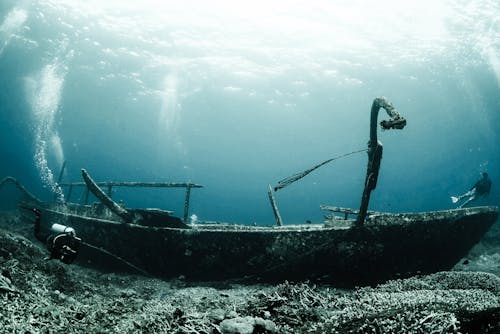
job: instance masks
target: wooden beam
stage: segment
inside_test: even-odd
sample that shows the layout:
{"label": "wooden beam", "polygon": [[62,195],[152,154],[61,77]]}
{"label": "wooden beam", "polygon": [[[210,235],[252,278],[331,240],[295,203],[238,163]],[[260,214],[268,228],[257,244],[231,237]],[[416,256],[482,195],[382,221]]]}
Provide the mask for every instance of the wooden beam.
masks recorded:
{"label": "wooden beam", "polygon": [[112,200],[92,179],[85,169],[82,169],[82,175],[84,179],[88,189],[107,207],[113,212],[117,215],[121,217],[125,222],[130,223],[133,219],[132,214]]}
{"label": "wooden beam", "polygon": [[184,218],[184,223],[187,223],[188,216],[189,210],[190,197],[191,187],[188,186],[186,189],[185,200],[184,211],[184,215],[183,220]]}
{"label": "wooden beam", "polygon": [[282,219],[279,212],[274,195],[273,194],[273,190],[271,186],[272,185],[269,185],[268,194],[271,204],[276,221],[278,226],[282,226],[283,224]]}

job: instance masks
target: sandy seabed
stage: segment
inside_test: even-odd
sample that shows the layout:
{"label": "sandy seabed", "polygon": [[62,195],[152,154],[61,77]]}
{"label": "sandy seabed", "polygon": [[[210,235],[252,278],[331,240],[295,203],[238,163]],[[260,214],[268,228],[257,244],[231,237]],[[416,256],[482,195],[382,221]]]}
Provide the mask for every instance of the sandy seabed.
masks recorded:
{"label": "sandy seabed", "polygon": [[43,244],[34,239],[32,227],[22,221],[17,212],[2,212],[0,218],[0,333],[208,333],[212,334],[293,333],[500,333],[500,243],[494,236],[498,226],[452,271],[400,280],[392,280],[374,287],[362,287],[350,290],[341,290],[331,286],[314,284],[309,282],[295,283],[284,282],[278,285],[256,284],[233,284],[226,282],[188,282],[181,278],[168,281],[130,274],[105,272],[74,265],[66,265],[54,260],[46,261],[47,251]]}

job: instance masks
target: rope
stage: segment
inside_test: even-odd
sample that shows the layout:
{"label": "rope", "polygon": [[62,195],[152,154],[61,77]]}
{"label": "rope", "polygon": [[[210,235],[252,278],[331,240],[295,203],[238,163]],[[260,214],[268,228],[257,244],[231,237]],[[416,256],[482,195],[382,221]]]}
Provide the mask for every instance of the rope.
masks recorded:
{"label": "rope", "polygon": [[28,197],[35,202],[39,204],[42,204],[43,202],[27,190],[18,180],[13,177],[8,176],[0,180],[0,187],[9,182],[13,183],[24,195]]}
{"label": "rope", "polygon": [[82,244],[97,251],[101,252],[109,256],[131,268],[141,274],[148,277],[152,277],[152,275],[146,271],[140,268],[126,260],[102,248],[93,245],[83,241],[81,241]]}
{"label": "rope", "polygon": [[340,155],[322,162],[322,163],[318,164],[311,168],[299,173],[297,173],[291,176],[286,178],[279,181],[278,180],[278,185],[273,188],[275,192],[281,189],[286,187],[291,184],[303,178],[315,170],[319,168],[324,165],[336,160],[358,153],[367,151],[369,149],[362,149],[360,150],[359,150]]}

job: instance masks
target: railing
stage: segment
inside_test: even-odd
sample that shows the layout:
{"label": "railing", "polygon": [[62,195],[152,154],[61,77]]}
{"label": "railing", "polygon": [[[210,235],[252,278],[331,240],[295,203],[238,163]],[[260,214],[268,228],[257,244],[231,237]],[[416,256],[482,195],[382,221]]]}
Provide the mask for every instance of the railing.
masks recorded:
{"label": "railing", "polygon": [[[96,185],[105,190],[108,197],[112,198],[113,187],[128,187],[151,188],[186,188],[185,196],[183,221],[187,223],[190,203],[191,188],[201,188],[204,186],[193,183],[183,183],[161,182],[124,182],[106,181],[104,182],[95,182]],[[84,204],[88,204],[89,195],[90,191],[85,182],[72,182],[68,183],[61,183],[60,186],[68,188],[65,198],[68,203],[71,199],[74,187],[86,187],[85,191]]]}
{"label": "railing", "polygon": [[[340,213],[344,215],[343,217],[339,217],[339,216],[333,214],[329,215],[325,215],[325,218],[329,219],[338,218],[343,218],[343,220],[347,220],[349,219],[349,215],[359,215],[359,210],[357,210],[349,208],[340,207],[327,205],[320,205],[320,209],[322,210],[331,212],[336,213]],[[368,209],[367,214],[373,214],[378,213],[375,211],[369,211]]]}

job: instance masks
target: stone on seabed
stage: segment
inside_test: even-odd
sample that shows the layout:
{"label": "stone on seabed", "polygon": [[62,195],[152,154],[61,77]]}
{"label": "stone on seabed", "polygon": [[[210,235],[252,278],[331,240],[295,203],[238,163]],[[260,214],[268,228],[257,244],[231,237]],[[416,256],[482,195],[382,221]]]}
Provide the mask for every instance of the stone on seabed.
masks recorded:
{"label": "stone on seabed", "polygon": [[265,330],[266,333],[276,333],[277,329],[276,325],[270,320],[265,320],[259,317],[245,316],[247,317],[238,317],[222,321],[220,325],[220,331],[224,334],[252,334],[256,327],[260,327]]}

